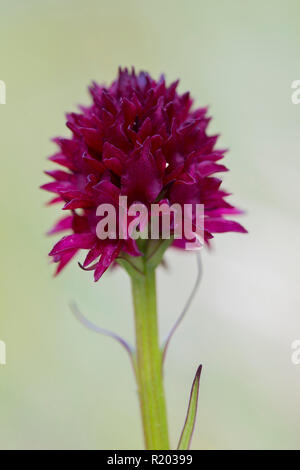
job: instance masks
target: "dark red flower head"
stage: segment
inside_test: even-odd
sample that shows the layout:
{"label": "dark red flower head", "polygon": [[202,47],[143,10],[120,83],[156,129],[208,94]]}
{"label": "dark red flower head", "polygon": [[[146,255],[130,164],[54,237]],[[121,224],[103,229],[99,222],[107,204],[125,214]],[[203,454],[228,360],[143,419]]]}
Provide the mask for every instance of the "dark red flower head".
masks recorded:
{"label": "dark red flower head", "polygon": [[[95,212],[100,203],[110,203],[117,206],[119,195],[128,196],[128,203],[140,202],[146,205],[163,200],[172,204],[199,203],[205,206],[205,240],[211,239],[213,233],[230,231],[246,232],[241,225],[224,217],[229,214],[237,214],[241,212],[224,200],[229,194],[220,188],[221,180],[213,175],[228,169],[218,162],[224,157],[224,150],[215,150],[218,135],[208,136],[206,131],[209,121],[206,108],[192,109],[193,101],[188,93],[178,94],[176,90],[178,81],[167,87],[163,76],[157,82],[147,73],[119,69],[118,78],[108,87],[100,86],[94,82],[90,88],[92,106],[80,108],[80,113],[67,114],[67,126],[72,134],[70,138],[55,138],[54,142],[59,146],[59,151],[48,159],[64,168],[45,172],[54,180],[41,187],[55,194],[50,203],[64,203],[62,209],[69,214],[59,220],[50,233],[71,232],[55,245],[49,254],[58,265],[56,273],[60,272],[80,249],[88,250],[83,267],[92,267],[96,281],[122,252],[136,257],[142,255],[135,240],[129,238],[125,240],[113,239],[100,240],[96,234],[96,226],[99,220]],[[185,240],[176,240],[176,244],[184,248]]]}

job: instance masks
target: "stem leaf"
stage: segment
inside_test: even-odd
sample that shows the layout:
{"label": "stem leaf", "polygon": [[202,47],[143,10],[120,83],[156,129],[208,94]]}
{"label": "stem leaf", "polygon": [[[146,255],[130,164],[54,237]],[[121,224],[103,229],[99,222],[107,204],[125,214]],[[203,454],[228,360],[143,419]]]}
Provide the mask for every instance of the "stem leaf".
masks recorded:
{"label": "stem leaf", "polygon": [[187,450],[189,449],[195,425],[197,412],[199,389],[200,381],[200,377],[202,369],[202,365],[200,365],[197,370],[191,389],[190,396],[187,413],[184,425],[182,430],[177,449],[180,450]]}
{"label": "stem leaf", "polygon": [[155,269],[161,262],[163,258],[165,252],[168,247],[172,244],[173,240],[173,238],[169,238],[171,239],[157,240],[152,240],[148,247],[148,251],[146,259],[147,263],[147,266],[152,269]]}
{"label": "stem leaf", "polygon": [[138,280],[142,279],[144,276],[142,269],[138,264],[133,262],[128,258],[124,256],[116,259],[119,265],[123,267],[127,272],[130,276]]}

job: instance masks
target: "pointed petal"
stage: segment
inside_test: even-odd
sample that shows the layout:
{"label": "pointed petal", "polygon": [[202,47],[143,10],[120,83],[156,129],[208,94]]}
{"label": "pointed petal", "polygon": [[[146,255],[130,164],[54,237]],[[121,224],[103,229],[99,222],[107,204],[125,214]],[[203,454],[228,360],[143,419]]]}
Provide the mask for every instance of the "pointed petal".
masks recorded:
{"label": "pointed petal", "polygon": [[63,252],[67,250],[78,249],[82,249],[91,248],[92,244],[96,241],[95,235],[88,233],[83,233],[81,234],[74,234],[64,237],[57,243],[55,245],[49,254],[49,256],[54,256]]}
{"label": "pointed petal", "polygon": [[50,235],[54,234],[71,229],[72,228],[72,224],[73,216],[68,216],[58,220],[58,221],[51,230],[48,231],[47,234]]}

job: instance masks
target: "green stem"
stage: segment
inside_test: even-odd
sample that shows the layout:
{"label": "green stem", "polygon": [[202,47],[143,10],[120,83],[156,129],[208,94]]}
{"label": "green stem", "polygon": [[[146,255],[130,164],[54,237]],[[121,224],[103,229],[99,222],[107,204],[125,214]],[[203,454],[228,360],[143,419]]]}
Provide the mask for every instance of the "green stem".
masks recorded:
{"label": "green stem", "polygon": [[156,297],[155,268],[150,268],[145,260],[144,267],[144,275],[139,277],[131,277],[135,316],[136,346],[136,373],[146,449],[151,450],[169,450],[169,444],[166,409],[162,372],[162,353],[159,346]]}

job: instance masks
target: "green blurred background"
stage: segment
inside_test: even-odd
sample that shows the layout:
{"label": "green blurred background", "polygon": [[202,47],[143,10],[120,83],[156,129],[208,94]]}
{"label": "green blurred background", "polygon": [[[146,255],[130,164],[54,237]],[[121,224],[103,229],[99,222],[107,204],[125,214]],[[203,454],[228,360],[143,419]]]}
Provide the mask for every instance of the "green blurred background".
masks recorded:
{"label": "green blurred background", "polygon": [[[248,211],[242,221],[251,232],[246,236],[231,234],[217,236],[212,253],[203,252],[204,275],[198,295],[184,323],[174,338],[168,353],[165,378],[172,443],[175,447],[184,419],[190,386],[198,363],[203,365],[198,419],[192,449],[300,449],[300,367],[291,363],[291,342],[300,337],[299,266],[299,196],[300,106],[291,104],[291,82],[300,78],[299,47],[299,1],[209,1],[190,0],[64,1],[0,0],[0,77],[7,85],[7,105],[0,105],[1,211],[1,283],[0,339],[7,343],[7,365],[0,367],[0,449],[118,449],[143,448],[135,382],[127,357],[118,344],[85,330],[70,314],[68,303],[75,299],[85,314],[98,324],[115,330],[133,341],[133,320],[128,278],[121,270],[106,274],[97,284],[74,264],[55,280],[47,256],[53,241],[43,235],[58,215],[57,210],[43,207],[48,197],[37,188],[48,179],[41,173],[50,166],[45,157],[55,151],[49,137],[68,134],[64,124],[64,112],[75,110],[78,103],[90,103],[86,87],[91,81],[110,82],[115,76],[119,65],[145,69],[155,76],[165,72],[169,81],[181,78],[180,91],[191,90],[197,105],[209,105],[213,121],[209,130],[222,133],[219,145],[231,148],[225,160],[231,171],[225,178],[225,186],[235,194],[231,200]],[[171,252],[167,256],[169,269],[159,271],[159,306],[162,337],[166,333],[183,306],[196,275],[194,254]]]}

